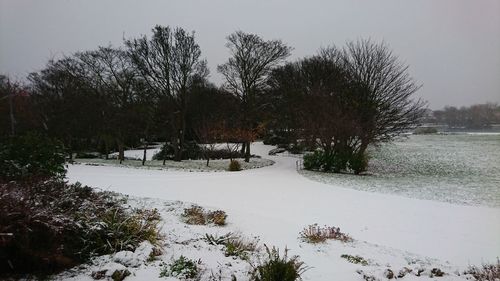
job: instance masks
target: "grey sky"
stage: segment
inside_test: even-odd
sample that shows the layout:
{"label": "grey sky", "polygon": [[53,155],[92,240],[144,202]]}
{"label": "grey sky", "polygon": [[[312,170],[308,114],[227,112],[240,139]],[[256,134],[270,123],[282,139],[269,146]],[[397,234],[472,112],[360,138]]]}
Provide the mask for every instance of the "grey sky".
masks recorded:
{"label": "grey sky", "polygon": [[150,33],[150,29],[156,24],[178,26],[195,31],[199,43],[211,69],[211,80],[220,85],[221,77],[216,72],[216,65],[224,62],[228,55],[225,45],[225,36],[238,29],[259,34],[268,39],[278,38],[294,47],[292,59],[314,54],[319,48],[334,43],[341,46],[347,40],[370,37],[376,40],[385,40],[400,57],[410,65],[410,71],[416,80],[424,85],[417,95],[429,101],[431,108],[439,108],[445,105],[467,105],[489,101],[500,102],[500,0],[386,0],[372,1],[350,0],[338,1],[272,0],[198,0],[141,0],[0,0],[0,72],[22,79],[27,73],[41,69],[48,59],[81,50],[92,49],[99,45],[120,45],[123,37],[127,38]]}

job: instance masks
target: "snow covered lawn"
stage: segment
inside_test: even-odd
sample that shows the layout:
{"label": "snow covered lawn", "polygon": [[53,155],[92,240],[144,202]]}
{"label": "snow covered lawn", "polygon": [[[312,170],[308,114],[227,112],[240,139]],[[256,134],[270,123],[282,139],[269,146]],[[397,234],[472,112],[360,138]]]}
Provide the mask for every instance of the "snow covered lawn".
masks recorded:
{"label": "snow covered lawn", "polygon": [[[195,171],[201,172],[214,171],[227,171],[230,161],[229,159],[222,159],[210,160],[208,167],[206,164],[206,160],[184,160],[180,162],[169,160],[163,166],[163,161],[157,160],[150,160],[146,161],[144,166],[142,166],[142,161],[138,160],[124,160],[121,165],[118,160],[110,159],[112,160],[96,159],[75,159],[76,163],[93,166],[107,166],[122,167],[148,169],[164,170]],[[251,158],[249,163],[243,161],[245,159],[238,159],[242,169],[245,170],[259,168],[275,164],[272,160],[261,158]]]}
{"label": "snow covered lawn", "polygon": [[[69,180],[138,197],[137,202],[149,208],[159,207],[165,222],[164,231],[171,236],[166,242],[165,253],[161,258],[168,263],[171,257],[183,255],[201,259],[204,268],[216,271],[219,263],[221,267],[241,272],[248,264],[236,262],[230,266],[226,265],[224,255],[199,241],[176,246],[170,238],[181,240],[198,239],[206,232],[213,231],[223,234],[227,231],[238,231],[249,237],[259,236],[261,243],[290,249],[290,255],[298,255],[311,269],[304,274],[304,280],[363,280],[362,274],[374,275],[381,280],[389,267],[395,274],[406,266],[414,271],[425,268],[422,278],[409,274],[404,280],[428,280],[432,268],[437,267],[447,273],[441,280],[460,280],[466,277],[454,275],[455,270],[463,271],[468,265],[495,262],[500,253],[500,209],[487,207],[467,206],[355,190],[309,180],[296,172],[296,158],[266,155],[272,147],[256,143],[252,152],[275,161],[273,166],[231,173],[212,173],[135,169],[103,166],[70,165],[68,172]],[[183,225],[178,219],[179,206],[187,203],[171,203],[177,201],[192,202],[208,208],[221,209],[227,212],[229,225],[223,229]],[[299,233],[305,227],[314,223],[321,225],[336,226],[354,238],[355,242],[343,244],[334,240],[320,245],[307,244],[299,239]],[[152,265],[141,265],[128,280],[152,280],[158,277],[159,267]],[[369,261],[369,265],[352,264],[340,256],[344,254],[359,255]],[[238,280],[246,280],[240,272]],[[78,275],[78,279],[89,275]],[[145,197],[156,199],[139,199]]]}

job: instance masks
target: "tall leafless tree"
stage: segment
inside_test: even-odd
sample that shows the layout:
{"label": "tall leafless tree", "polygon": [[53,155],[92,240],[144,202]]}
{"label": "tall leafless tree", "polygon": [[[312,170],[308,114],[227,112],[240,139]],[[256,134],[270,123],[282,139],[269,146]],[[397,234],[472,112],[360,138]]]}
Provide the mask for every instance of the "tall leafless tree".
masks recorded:
{"label": "tall leafless tree", "polygon": [[[277,66],[281,63],[290,55],[291,49],[280,40],[270,40],[266,41],[257,35],[237,31],[227,37],[227,46],[230,51],[231,56],[226,63],[218,66],[218,71],[225,77],[225,88],[239,98],[241,103],[242,117],[245,129],[250,130],[255,126],[253,118],[256,106],[255,101],[256,94],[266,87],[268,77],[273,68]],[[245,142],[245,161],[248,162],[250,157],[250,142]]]}
{"label": "tall leafless tree", "polygon": [[[415,127],[423,116],[426,108],[426,102],[413,96],[421,87],[409,74],[409,66],[403,63],[390,49],[385,43],[377,43],[367,39],[347,43],[342,52],[342,57],[346,68],[352,76],[359,90],[357,97],[360,102],[361,107],[358,113],[362,121],[362,133],[359,137],[360,141],[359,152],[363,154],[369,144],[384,141],[389,141],[399,134]],[[324,49],[324,55],[332,52]]]}
{"label": "tall leafless tree", "polygon": [[108,110],[102,111],[108,121],[112,121],[108,127],[103,130],[103,138],[106,142],[110,134],[116,140],[119,152],[118,156],[121,163],[124,159],[124,140],[127,133],[136,133],[137,130],[130,130],[129,126],[131,122],[130,118],[136,116],[131,112],[136,109],[136,104],[139,96],[149,93],[142,91],[137,91],[138,77],[126,52],[121,49],[109,47],[100,47],[96,50],[81,52],[75,54],[85,71],[85,76],[89,83],[95,90],[105,97],[109,104]]}
{"label": "tall leafless tree", "polygon": [[205,61],[201,59],[201,51],[199,46],[195,41],[194,33],[189,33],[181,28],[172,29],[168,27],[156,26],[153,30],[153,36],[149,39],[145,36],[138,38],[124,41],[128,49],[128,53],[138,72],[143,78],[147,86],[158,95],[158,99],[169,99],[175,106],[175,111],[170,114],[168,122],[175,133],[173,140],[175,151],[175,160],[180,161],[182,158],[182,148],[186,131],[187,93],[189,84],[194,76],[204,76],[208,75]]}

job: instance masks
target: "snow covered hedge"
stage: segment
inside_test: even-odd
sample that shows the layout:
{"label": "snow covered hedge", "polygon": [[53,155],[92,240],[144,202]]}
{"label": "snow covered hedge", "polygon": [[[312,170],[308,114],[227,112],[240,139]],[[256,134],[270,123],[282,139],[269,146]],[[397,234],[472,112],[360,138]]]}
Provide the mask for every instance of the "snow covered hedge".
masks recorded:
{"label": "snow covered hedge", "polygon": [[91,188],[80,184],[69,184],[57,179],[50,180],[24,181],[0,183],[0,271],[11,275],[31,273],[38,274],[47,274],[68,268],[86,261],[95,256],[102,255],[124,250],[134,250],[141,242],[146,240],[157,246],[159,238],[158,224],[161,218],[156,210],[138,210],[125,206],[126,199],[108,192],[98,192]]}

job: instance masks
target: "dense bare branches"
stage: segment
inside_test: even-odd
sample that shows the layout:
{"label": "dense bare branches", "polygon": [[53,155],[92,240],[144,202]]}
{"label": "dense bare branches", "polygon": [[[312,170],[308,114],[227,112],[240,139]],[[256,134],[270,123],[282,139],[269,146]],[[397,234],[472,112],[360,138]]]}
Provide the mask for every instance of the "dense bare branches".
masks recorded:
{"label": "dense bare branches", "polygon": [[[253,123],[252,116],[255,109],[255,95],[266,87],[267,83],[267,79],[273,68],[277,66],[290,55],[291,48],[287,46],[279,40],[272,40],[266,41],[257,35],[237,31],[227,37],[227,47],[230,51],[231,56],[226,63],[218,66],[218,70],[225,78],[224,87],[240,99],[242,107],[243,122],[246,129],[252,129]],[[249,143],[246,143],[245,161],[249,162],[250,152],[250,148]]]}
{"label": "dense bare branches", "polygon": [[401,63],[385,44],[376,44],[367,39],[354,42],[349,42],[345,48],[330,47],[322,49],[318,55],[275,69],[270,80],[271,92],[278,96],[278,100],[292,102],[296,107],[296,111],[288,112],[285,117],[298,121],[299,127],[294,129],[302,139],[313,145],[321,147],[327,158],[331,158],[336,166],[333,170],[338,171],[357,164],[349,163],[353,158],[365,163],[365,151],[368,145],[390,140],[399,134],[417,125],[425,110],[423,101],[413,100],[412,95],[420,88],[409,75],[407,66]]}
{"label": "dense bare branches", "polygon": [[169,117],[169,122],[171,127],[176,133],[173,139],[175,150],[175,159],[179,161],[182,159],[182,148],[186,130],[187,94],[188,86],[195,77],[205,78],[208,74],[208,70],[205,61],[200,59],[201,53],[199,45],[195,42],[194,33],[189,33],[181,28],[177,28],[173,30],[169,27],[156,26],[153,30],[153,35],[150,40],[145,36],[138,38],[125,41],[129,55],[136,68],[152,92],[157,93],[159,100],[166,99],[175,105],[176,109]]}
{"label": "dense bare branches", "polygon": [[363,95],[367,109],[373,109],[372,113],[364,115],[367,125],[363,127],[364,141],[369,142],[387,141],[404,131],[415,127],[425,111],[425,103],[421,100],[414,100],[412,96],[420,87],[411,77],[408,70],[408,66],[402,63],[397,56],[393,54],[385,43],[375,43],[369,40],[360,40],[355,42],[349,42],[343,52],[346,67],[353,77],[364,88]]}

